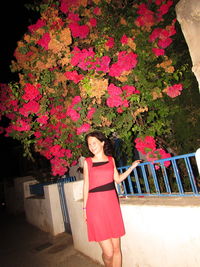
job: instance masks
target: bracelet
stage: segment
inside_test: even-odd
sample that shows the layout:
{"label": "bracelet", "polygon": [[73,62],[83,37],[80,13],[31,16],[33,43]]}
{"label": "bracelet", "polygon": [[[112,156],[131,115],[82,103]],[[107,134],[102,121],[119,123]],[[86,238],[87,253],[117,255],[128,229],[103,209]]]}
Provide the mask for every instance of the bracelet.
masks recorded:
{"label": "bracelet", "polygon": [[86,209],[86,207],[81,208],[84,209]]}

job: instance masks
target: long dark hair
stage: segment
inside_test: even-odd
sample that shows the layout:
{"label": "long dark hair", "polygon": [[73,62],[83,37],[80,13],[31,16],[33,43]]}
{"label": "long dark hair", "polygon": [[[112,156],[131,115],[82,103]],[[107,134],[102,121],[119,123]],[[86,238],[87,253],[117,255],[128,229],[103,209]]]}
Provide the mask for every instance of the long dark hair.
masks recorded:
{"label": "long dark hair", "polygon": [[[104,147],[103,147],[105,155],[110,156],[114,155],[113,154],[113,150],[111,141],[101,132],[99,131],[94,131],[89,133],[85,136],[85,140],[88,148],[88,138],[90,137],[94,137],[98,139],[98,140],[102,142],[104,141]],[[90,153],[93,155],[91,152]]]}

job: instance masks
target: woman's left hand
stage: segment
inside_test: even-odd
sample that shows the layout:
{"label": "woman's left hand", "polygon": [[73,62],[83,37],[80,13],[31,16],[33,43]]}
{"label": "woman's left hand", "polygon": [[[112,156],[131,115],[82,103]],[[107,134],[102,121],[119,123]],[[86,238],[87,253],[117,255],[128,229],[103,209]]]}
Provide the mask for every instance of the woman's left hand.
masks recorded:
{"label": "woman's left hand", "polygon": [[137,164],[139,164],[143,161],[141,160],[138,160],[134,161],[131,165],[132,169],[133,169],[139,165]]}

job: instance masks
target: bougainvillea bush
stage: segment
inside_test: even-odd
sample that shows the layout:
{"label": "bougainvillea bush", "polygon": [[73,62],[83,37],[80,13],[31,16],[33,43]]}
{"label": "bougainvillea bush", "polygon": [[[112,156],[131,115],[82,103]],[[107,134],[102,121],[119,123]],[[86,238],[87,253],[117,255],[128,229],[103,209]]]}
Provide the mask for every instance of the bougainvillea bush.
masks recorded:
{"label": "bougainvillea bush", "polygon": [[64,175],[70,166],[76,164],[79,156],[84,155],[84,135],[90,131],[97,129],[102,131],[109,137],[114,133],[124,140],[125,149],[131,160],[131,154],[134,146],[150,160],[170,157],[169,153],[161,147],[156,146],[156,138],[170,134],[170,124],[169,115],[173,114],[173,109],[166,105],[166,99],[173,100],[181,94],[183,87],[179,74],[182,70],[176,67],[173,61],[169,56],[170,47],[176,35],[176,20],[173,15],[174,3],[170,0],[129,1],[105,0],[61,0],[60,2],[52,1],[46,1],[40,6],[41,16],[35,23],[29,26],[22,39],[18,43],[14,54],[15,58],[11,66],[12,71],[19,73],[19,81],[8,85],[2,85],[0,109],[3,115],[10,119],[10,125],[4,130],[6,135],[20,140],[24,145],[27,155],[31,147],[45,157],[50,160],[53,175]]}

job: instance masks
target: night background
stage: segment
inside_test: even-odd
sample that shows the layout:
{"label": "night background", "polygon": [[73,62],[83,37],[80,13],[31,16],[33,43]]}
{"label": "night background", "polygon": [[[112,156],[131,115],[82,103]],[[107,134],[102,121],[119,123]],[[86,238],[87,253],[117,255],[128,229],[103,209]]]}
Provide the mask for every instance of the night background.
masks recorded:
{"label": "night background", "polygon": [[[14,57],[13,56],[15,49],[17,46],[17,41],[19,41],[27,30],[27,26],[29,25],[37,19],[36,13],[29,10],[24,6],[28,1],[21,0],[19,1],[12,1],[12,3],[8,1],[1,2],[1,9],[3,14],[6,14],[6,16],[2,15],[0,19],[1,25],[1,45],[0,76],[0,83],[9,83],[9,82],[17,79],[17,74],[10,71],[10,64]],[[1,164],[1,181],[6,177],[14,177],[24,175],[23,171],[27,172],[24,168],[27,163],[32,164],[23,157],[23,150],[22,145],[18,141],[13,139],[10,137],[4,137],[2,133],[0,136]],[[4,117],[0,124],[3,126],[7,125],[7,121]],[[31,166],[27,166],[28,168]]]}

